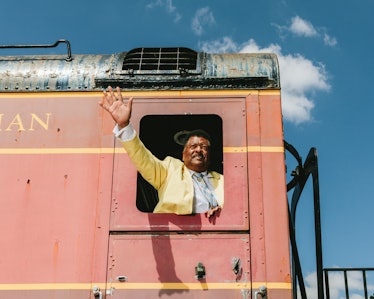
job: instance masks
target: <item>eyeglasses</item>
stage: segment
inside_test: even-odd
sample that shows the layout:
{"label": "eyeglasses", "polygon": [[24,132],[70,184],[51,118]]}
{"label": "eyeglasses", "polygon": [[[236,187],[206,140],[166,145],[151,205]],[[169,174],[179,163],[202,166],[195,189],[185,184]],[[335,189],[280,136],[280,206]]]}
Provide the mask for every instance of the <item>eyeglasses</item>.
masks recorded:
{"label": "eyeglasses", "polygon": [[200,143],[201,144],[193,144],[187,145],[187,148],[191,150],[196,150],[198,146],[199,147],[204,151],[207,151],[209,149],[209,145]]}

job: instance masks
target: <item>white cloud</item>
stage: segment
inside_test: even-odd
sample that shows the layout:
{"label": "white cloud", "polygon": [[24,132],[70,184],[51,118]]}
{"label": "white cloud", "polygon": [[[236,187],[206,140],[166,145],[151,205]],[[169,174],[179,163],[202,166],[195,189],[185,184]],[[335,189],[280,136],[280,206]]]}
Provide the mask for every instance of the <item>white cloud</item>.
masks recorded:
{"label": "white cloud", "polygon": [[173,5],[173,1],[171,0],[155,0],[146,5],[146,8],[151,9],[158,6],[164,8],[168,14],[172,15],[174,18],[174,22],[178,22],[182,17],[182,15],[178,12],[176,7]]}
{"label": "white cloud", "polygon": [[283,39],[285,38],[287,33],[290,33],[296,36],[301,37],[312,38],[310,37],[323,38],[324,45],[332,47],[337,45],[337,39],[327,34],[325,28],[317,28],[309,21],[302,18],[298,16],[292,18],[289,26],[284,26],[276,24],[271,24],[279,30],[280,37]]}
{"label": "white cloud", "polygon": [[313,25],[308,21],[303,19],[298,16],[291,18],[291,24],[289,28],[289,31],[299,36],[312,37],[318,35],[318,34]]}
{"label": "white cloud", "polygon": [[204,32],[204,26],[210,26],[214,24],[215,24],[215,19],[209,7],[205,7],[197,10],[193,19],[192,20],[191,26],[194,33],[199,36]]}
{"label": "white cloud", "polygon": [[202,51],[213,53],[222,52],[234,52],[251,53],[268,52],[277,54],[280,67],[280,73],[282,93],[282,108],[284,119],[293,123],[298,124],[314,120],[311,113],[315,105],[312,96],[319,91],[328,91],[330,88],[326,71],[323,64],[316,64],[299,54],[287,55],[283,54],[280,46],[276,44],[272,44],[265,48],[259,47],[256,42],[252,39],[245,43],[239,45],[227,36],[222,39],[211,42],[205,42],[200,45]]}
{"label": "white cloud", "polygon": [[337,44],[337,39],[333,37],[331,37],[327,34],[325,32],[324,37],[324,41],[325,45],[332,46],[338,45]]}
{"label": "white cloud", "polygon": [[215,40],[207,42],[201,42],[199,46],[202,51],[209,53],[220,53],[235,52],[239,52],[239,47],[231,38],[227,37],[224,37],[220,40]]}

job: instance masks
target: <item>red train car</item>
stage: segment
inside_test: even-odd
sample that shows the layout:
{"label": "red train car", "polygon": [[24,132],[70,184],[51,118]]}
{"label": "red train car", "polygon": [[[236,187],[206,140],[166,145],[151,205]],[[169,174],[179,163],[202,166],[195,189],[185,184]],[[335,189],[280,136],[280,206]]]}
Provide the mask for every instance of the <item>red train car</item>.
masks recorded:
{"label": "red train car", "polygon": [[[2,168],[0,175],[0,219],[2,230],[0,264],[0,298],[185,298],[247,298],[262,297],[291,299],[292,295],[287,198],[279,74],[277,59],[274,54],[219,54],[199,53],[186,48],[141,48],[113,55],[71,55],[69,46],[67,55],[0,56],[0,157]],[[132,123],[146,146],[160,159],[168,155],[181,158],[181,148],[172,140],[175,133],[183,129],[205,128],[213,138],[212,168],[224,175],[224,191],[225,201],[222,211],[210,219],[204,214],[179,215],[151,212],[157,198],[152,189],[141,178],[124,150],[112,134],[114,122],[98,105],[103,89],[110,85],[121,87],[125,97],[134,97]]]}

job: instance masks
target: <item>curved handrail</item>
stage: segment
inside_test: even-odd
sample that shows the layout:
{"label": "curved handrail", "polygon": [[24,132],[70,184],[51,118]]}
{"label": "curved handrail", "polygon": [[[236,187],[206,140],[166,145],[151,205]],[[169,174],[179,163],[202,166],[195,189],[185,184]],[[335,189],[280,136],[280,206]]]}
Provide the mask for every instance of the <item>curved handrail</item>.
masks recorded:
{"label": "curved handrail", "polygon": [[71,45],[69,41],[64,39],[59,39],[61,40],[57,40],[55,43],[51,44],[44,44],[24,45],[0,45],[0,49],[23,48],[52,48],[56,47],[61,43],[65,43],[67,46],[67,58],[64,60],[68,61],[68,62],[73,60],[71,52]]}

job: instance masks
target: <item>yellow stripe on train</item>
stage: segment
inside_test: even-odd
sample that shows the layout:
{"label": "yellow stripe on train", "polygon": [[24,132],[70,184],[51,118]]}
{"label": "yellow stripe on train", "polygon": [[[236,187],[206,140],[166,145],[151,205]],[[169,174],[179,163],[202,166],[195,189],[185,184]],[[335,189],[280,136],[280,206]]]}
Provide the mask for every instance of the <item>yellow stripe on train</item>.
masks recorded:
{"label": "yellow stripe on train", "polygon": [[[251,283],[130,283],[124,282],[126,283],[113,283],[107,285],[108,288],[123,289],[121,290],[130,289],[134,290],[151,289],[176,289],[199,290],[214,290],[246,289],[251,289]],[[106,288],[106,283],[40,283],[38,284],[0,284],[0,291],[13,291],[36,290],[91,290],[93,286],[97,286],[102,289]],[[291,283],[273,282],[257,282],[252,284],[252,288],[256,289],[261,286],[265,286],[269,289],[292,289]]]}
{"label": "yellow stripe on train", "polygon": [[[4,155],[31,154],[113,154],[114,152],[120,154],[126,153],[123,148],[61,148],[0,148],[0,154]],[[224,147],[223,150],[224,153],[232,153],[255,152],[259,152],[266,153],[264,152],[275,153],[284,152],[284,148],[281,146],[249,146],[247,147]]]}

